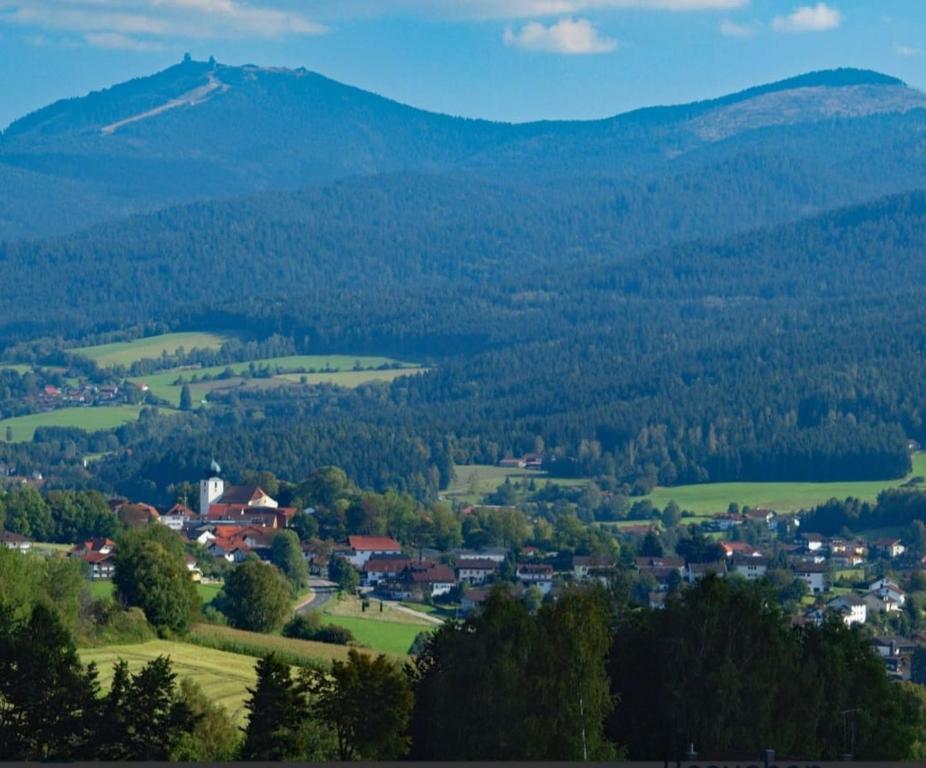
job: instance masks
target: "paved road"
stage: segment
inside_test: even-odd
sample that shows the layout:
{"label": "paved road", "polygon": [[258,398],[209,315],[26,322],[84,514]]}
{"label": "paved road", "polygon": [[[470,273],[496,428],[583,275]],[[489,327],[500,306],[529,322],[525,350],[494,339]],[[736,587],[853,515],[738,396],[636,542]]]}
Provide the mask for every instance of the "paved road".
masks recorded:
{"label": "paved road", "polygon": [[295,613],[306,613],[310,611],[319,609],[335,595],[337,590],[336,584],[330,581],[318,578],[309,578],[309,586],[312,591],[311,597],[307,600],[297,605],[295,609]]}

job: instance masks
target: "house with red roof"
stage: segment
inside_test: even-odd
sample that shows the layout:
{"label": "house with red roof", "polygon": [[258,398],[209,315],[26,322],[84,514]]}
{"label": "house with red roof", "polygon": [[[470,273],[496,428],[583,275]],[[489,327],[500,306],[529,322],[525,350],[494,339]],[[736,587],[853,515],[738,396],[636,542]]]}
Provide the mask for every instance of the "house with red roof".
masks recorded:
{"label": "house with red roof", "polygon": [[364,565],[371,557],[401,554],[401,545],[391,537],[377,536],[367,536],[355,535],[348,538],[349,551],[345,554],[345,559],[357,568],[362,569]]}

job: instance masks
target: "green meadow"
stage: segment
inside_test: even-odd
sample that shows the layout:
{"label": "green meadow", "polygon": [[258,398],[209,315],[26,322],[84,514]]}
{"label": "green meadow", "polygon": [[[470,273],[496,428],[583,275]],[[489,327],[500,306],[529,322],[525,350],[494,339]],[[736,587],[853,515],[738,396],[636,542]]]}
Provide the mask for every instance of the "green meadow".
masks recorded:
{"label": "green meadow", "polygon": [[[375,380],[390,381],[399,376],[420,371],[416,366],[388,358],[372,356],[316,355],[301,355],[280,357],[197,369],[173,369],[130,379],[135,385],[147,385],[154,395],[178,406],[182,385],[176,382],[182,380],[189,383],[194,403],[199,402],[213,390],[246,384],[250,386],[276,386],[301,382],[304,377],[307,384],[330,383],[348,387]],[[271,372],[272,376],[244,380],[237,377],[252,370],[252,364],[254,370]],[[215,379],[230,369],[236,378]],[[377,370],[382,365],[401,366],[401,369]],[[195,376],[198,380],[207,377],[210,381],[191,381]]]}
{"label": "green meadow", "polygon": [[219,335],[211,333],[181,332],[142,338],[127,342],[122,342],[70,349],[72,353],[94,360],[101,367],[110,367],[120,365],[128,366],[135,362],[146,359],[158,359],[164,353],[172,355],[181,347],[188,351],[195,348],[206,349],[219,349],[226,339]]}
{"label": "green meadow", "polygon": [[12,432],[12,442],[28,442],[32,440],[36,429],[45,426],[81,428],[89,432],[108,430],[136,420],[142,407],[134,405],[122,405],[120,406],[78,407],[58,409],[42,413],[32,414],[0,420],[0,439],[5,440],[8,426]]}
{"label": "green meadow", "polygon": [[[791,512],[821,504],[832,498],[842,499],[850,497],[873,501],[883,489],[900,486],[906,479],[889,481],[854,481],[814,483],[810,482],[716,483],[689,485],[655,489],[647,498],[657,507],[661,509],[674,500],[682,509],[691,511],[699,515],[713,515],[725,512],[730,502],[736,502],[741,506],[768,507],[780,512]],[[913,471],[910,476],[926,476],[926,452],[921,452],[913,455]]]}
{"label": "green meadow", "polygon": [[537,490],[551,482],[564,486],[583,486],[587,481],[583,479],[567,478],[550,478],[546,472],[488,465],[455,465],[455,477],[443,495],[456,501],[472,504],[479,504],[486,495],[492,493],[508,478],[512,482],[521,481],[525,485],[533,479]]}

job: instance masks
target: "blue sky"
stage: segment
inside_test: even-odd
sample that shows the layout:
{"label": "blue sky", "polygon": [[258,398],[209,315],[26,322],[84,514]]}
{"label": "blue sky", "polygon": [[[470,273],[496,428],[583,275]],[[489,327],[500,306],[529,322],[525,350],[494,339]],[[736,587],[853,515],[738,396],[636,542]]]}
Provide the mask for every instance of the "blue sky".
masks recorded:
{"label": "blue sky", "polygon": [[899,76],[915,86],[926,88],[926,2],[920,0],[525,0],[0,0],[0,126],[55,99],[78,95],[163,68],[179,60],[186,50],[202,60],[211,55],[224,62],[303,67],[420,107],[455,114],[507,120],[602,117],[644,105],[685,102],[718,95],[815,69],[846,66],[871,68]]}

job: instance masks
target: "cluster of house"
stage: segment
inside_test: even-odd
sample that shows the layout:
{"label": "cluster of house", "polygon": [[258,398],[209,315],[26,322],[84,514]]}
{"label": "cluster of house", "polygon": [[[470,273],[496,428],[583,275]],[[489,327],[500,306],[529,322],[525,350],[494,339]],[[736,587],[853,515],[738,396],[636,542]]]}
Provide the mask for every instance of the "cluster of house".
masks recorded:
{"label": "cluster of house", "polygon": [[[456,587],[462,587],[462,608],[464,613],[483,601],[490,593],[492,584],[501,578],[504,565],[510,553],[507,548],[484,548],[478,551],[457,550],[446,553],[424,550],[411,554],[404,552],[400,543],[391,538],[382,536],[349,536],[347,544],[326,548],[318,543],[307,542],[302,546],[313,575],[325,576],[331,559],[338,556],[357,568],[361,575],[361,587],[388,599],[421,601],[436,598],[447,594]],[[557,571],[549,557],[532,548],[521,549],[518,562],[507,576],[512,577],[515,594],[535,586],[544,596],[554,592],[567,580],[580,581],[599,579],[606,582],[615,565],[610,558],[579,556],[573,557],[571,573],[565,574]],[[440,556],[447,562],[438,562]]]}
{"label": "cluster of house", "polygon": [[[87,565],[87,575],[91,580],[112,579],[115,572],[115,557],[116,543],[108,538],[92,538],[74,546],[68,556],[80,559]],[[186,566],[194,581],[200,581],[202,577],[202,572],[197,566],[196,558],[191,555],[184,555]]]}
{"label": "cluster of house", "polygon": [[76,385],[67,385],[60,387],[48,384],[39,391],[35,398],[37,405],[43,410],[51,410],[56,408],[80,406],[98,406],[122,404],[128,401],[128,392],[116,385],[105,385],[101,386],[83,382]]}

